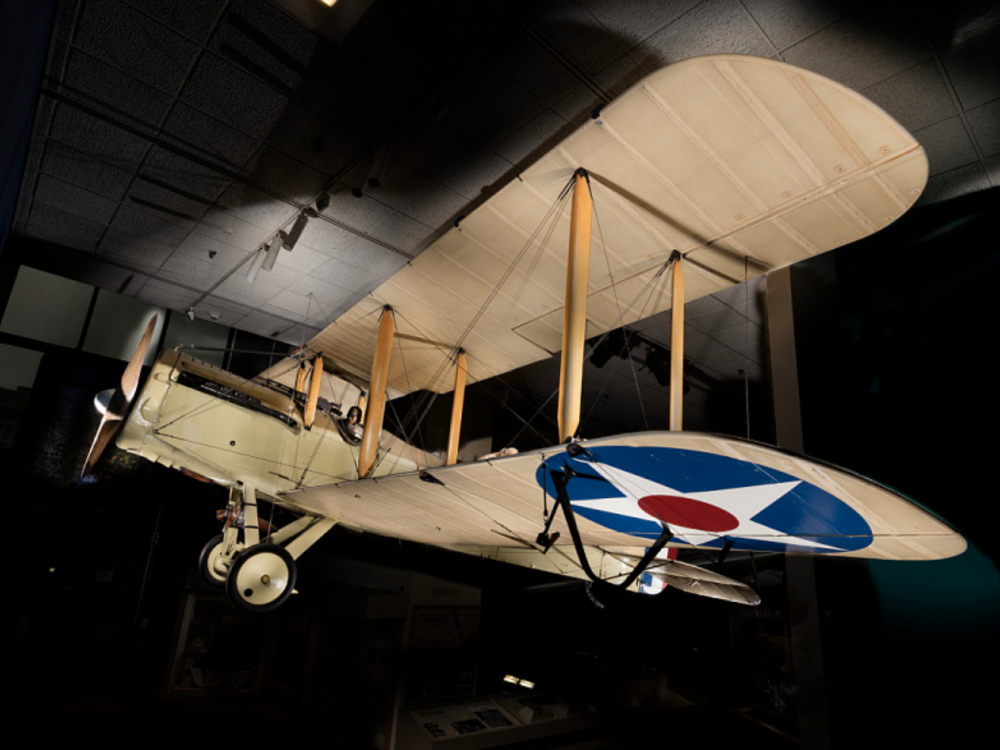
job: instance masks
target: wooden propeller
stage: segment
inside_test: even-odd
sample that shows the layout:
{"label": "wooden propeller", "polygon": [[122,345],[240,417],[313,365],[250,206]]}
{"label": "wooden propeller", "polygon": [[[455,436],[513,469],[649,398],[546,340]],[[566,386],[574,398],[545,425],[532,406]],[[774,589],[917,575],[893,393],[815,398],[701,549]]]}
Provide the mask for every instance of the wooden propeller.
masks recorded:
{"label": "wooden propeller", "polygon": [[157,321],[157,315],[154,314],[149,323],[122,376],[120,384],[108,403],[81,473],[81,478],[87,476],[93,469],[104,450],[117,433],[127,415],[129,408],[137,390],[142,367]]}

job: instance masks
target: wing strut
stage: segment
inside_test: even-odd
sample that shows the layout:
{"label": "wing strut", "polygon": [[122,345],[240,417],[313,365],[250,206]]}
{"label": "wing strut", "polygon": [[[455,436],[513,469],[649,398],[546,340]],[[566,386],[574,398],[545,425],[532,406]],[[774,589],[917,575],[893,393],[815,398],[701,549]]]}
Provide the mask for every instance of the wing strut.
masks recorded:
{"label": "wing strut", "polygon": [[318,354],[314,360],[311,378],[309,394],[303,416],[305,429],[311,429],[314,422],[319,398],[320,387],[323,371],[323,359],[322,354]]}
{"label": "wing strut", "polygon": [[589,275],[592,205],[587,172],[581,168],[575,174],[571,213],[570,236],[567,269],[566,294],[563,327],[558,419],[560,441],[565,441],[576,436],[579,426],[584,356],[584,343],[586,335],[586,309]]}
{"label": "wing strut", "polygon": [[456,363],[455,388],[453,394],[453,404],[447,452],[447,465],[452,465],[456,463],[460,437],[461,425],[464,403],[464,397],[467,369],[465,351],[460,349],[457,354]]}
{"label": "wing strut", "polygon": [[669,417],[669,429],[673,431],[682,431],[684,355],[684,312],[685,296],[681,253],[675,249],[671,257],[672,267],[671,328],[670,410]]}
{"label": "wing strut", "polygon": [[358,461],[359,478],[365,478],[370,474],[375,463],[385,410],[389,360],[395,329],[392,308],[386,305],[383,310],[380,320],[370,383],[370,401],[365,416],[364,429]]}

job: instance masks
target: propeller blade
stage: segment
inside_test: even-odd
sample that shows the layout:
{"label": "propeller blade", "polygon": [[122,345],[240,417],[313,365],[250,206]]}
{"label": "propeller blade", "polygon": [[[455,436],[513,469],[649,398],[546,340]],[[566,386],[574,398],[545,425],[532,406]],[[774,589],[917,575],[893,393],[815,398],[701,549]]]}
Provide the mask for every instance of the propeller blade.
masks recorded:
{"label": "propeller blade", "polygon": [[121,383],[121,392],[124,396],[127,404],[131,403],[137,389],[143,363],[154,331],[158,316],[154,314],[148,324],[141,340],[133,354],[131,359],[122,376]]}
{"label": "propeller blade", "polygon": [[115,436],[121,427],[133,398],[137,390],[143,364],[157,321],[158,317],[155,313],[147,325],[143,335],[122,376],[120,385],[111,398],[94,439],[81,474],[81,478],[87,476],[93,469],[105,449]]}
{"label": "propeller blade", "polygon": [[93,469],[104,450],[114,437],[122,425],[122,418],[109,413],[104,415],[89,452],[81,474],[81,478],[87,476]]}

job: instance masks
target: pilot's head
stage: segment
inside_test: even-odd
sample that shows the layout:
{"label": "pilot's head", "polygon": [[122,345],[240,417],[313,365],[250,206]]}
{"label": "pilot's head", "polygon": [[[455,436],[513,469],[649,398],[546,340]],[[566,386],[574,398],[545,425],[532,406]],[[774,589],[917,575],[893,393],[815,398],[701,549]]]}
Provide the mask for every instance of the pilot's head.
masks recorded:
{"label": "pilot's head", "polygon": [[347,419],[349,424],[358,424],[361,422],[362,414],[361,409],[357,406],[353,406],[348,410]]}

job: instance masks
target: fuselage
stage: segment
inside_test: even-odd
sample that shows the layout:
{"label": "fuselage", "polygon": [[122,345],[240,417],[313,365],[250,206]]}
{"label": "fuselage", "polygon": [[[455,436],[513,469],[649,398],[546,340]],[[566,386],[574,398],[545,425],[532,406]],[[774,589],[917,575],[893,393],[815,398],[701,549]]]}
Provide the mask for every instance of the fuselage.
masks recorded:
{"label": "fuselage", "polygon": [[[118,438],[118,447],[147,459],[223,485],[252,482],[258,493],[275,499],[286,490],[357,479],[358,447],[353,444],[351,429],[339,414],[358,401],[359,388],[333,375],[324,375],[323,394],[327,396],[310,430],[303,425],[303,397],[278,384],[242,378],[179,352],[164,350],[155,363]],[[385,431],[380,438],[384,449],[373,474],[379,476],[442,465],[442,459],[409,445]]]}

